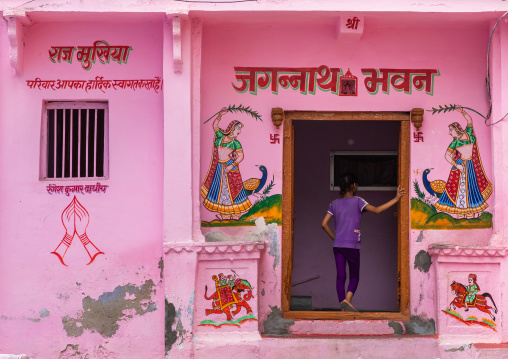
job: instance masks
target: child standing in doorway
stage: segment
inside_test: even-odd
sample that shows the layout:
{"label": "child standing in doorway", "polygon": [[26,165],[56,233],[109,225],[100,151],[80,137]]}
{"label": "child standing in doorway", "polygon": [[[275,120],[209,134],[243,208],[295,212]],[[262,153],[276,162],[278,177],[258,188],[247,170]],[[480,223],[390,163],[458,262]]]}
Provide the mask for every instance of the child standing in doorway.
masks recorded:
{"label": "child standing in doorway", "polygon": [[[342,311],[357,311],[351,303],[354,294],[357,288],[359,281],[360,259],[360,250],[361,246],[360,237],[360,225],[361,215],[366,211],[372,212],[378,214],[386,210],[398,202],[405,194],[405,190],[399,185],[396,196],[391,200],[378,207],[373,206],[369,204],[362,198],[355,195],[358,188],[358,178],[353,173],[347,173],[342,175],[339,182],[341,198],[335,200],[331,203],[327,212],[322,222],[322,227],[334,242],[333,247],[337,272],[336,288]],[[347,292],[345,292],[346,272],[346,263],[348,264],[349,272],[349,282]],[[333,216],[335,224],[335,234],[328,225],[328,222]]]}

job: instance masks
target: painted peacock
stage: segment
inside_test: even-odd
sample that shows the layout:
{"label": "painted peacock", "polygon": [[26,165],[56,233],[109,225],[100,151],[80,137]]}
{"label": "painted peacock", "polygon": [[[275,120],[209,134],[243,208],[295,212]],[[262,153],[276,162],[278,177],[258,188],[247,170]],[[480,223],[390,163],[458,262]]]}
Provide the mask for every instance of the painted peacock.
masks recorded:
{"label": "painted peacock", "polygon": [[438,180],[430,181],[428,179],[428,175],[433,168],[429,168],[431,169],[426,169],[424,170],[422,178],[424,187],[428,191],[430,195],[435,197],[440,198],[446,186],[446,182],[442,180]]}
{"label": "painted peacock", "polygon": [[243,182],[243,185],[247,196],[257,193],[262,189],[266,182],[267,178],[267,170],[265,166],[261,165],[256,165],[262,173],[262,177],[260,178],[251,178]]}

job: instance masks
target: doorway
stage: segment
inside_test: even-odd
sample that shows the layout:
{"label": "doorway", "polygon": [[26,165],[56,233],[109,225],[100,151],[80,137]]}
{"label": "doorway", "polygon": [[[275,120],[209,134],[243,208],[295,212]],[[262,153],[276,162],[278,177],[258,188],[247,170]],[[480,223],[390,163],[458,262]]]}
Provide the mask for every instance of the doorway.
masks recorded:
{"label": "doorway", "polygon": [[[335,288],[336,273],[331,240],[321,228],[321,222],[331,201],[339,197],[339,192],[334,190],[333,176],[330,172],[334,154],[365,154],[371,157],[377,153],[395,153],[397,158],[396,181],[404,186],[408,193],[409,147],[409,113],[310,112],[288,111],[284,113],[284,178],[283,203],[283,286],[282,304],[284,316],[293,318],[332,319],[360,318],[365,319],[390,319],[408,316],[409,292],[408,260],[409,212],[409,201],[406,195],[400,204],[379,215],[368,213],[363,215],[360,284],[354,298],[354,304],[361,312],[355,313],[338,311],[339,305]],[[373,205],[378,206],[394,197],[393,187],[365,186],[357,194]]]}

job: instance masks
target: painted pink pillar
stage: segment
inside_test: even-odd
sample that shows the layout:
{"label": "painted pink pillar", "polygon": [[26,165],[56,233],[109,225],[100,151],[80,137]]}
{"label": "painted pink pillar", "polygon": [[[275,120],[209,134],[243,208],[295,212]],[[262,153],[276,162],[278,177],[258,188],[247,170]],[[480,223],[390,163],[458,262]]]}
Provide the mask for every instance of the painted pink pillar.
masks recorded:
{"label": "painted pink pillar", "polygon": [[193,82],[192,71],[196,60],[192,58],[191,21],[186,14],[168,15],[163,30],[164,36],[163,49],[165,95],[164,102],[164,136],[165,140],[164,155],[164,245],[166,314],[174,312],[174,317],[166,318],[166,335],[170,335],[172,339],[166,343],[166,355],[184,358],[192,357],[194,328],[194,303],[196,279],[197,256],[192,247],[196,236],[193,197],[194,167],[193,163],[195,155],[191,122],[194,104],[191,90]]}
{"label": "painted pink pillar", "polygon": [[[508,148],[505,143],[508,143],[508,130],[507,117],[500,122],[491,127],[494,180],[496,191],[494,195],[494,205],[496,215],[494,219],[493,235],[490,244],[493,246],[498,246],[506,248],[508,244],[508,219],[506,216],[507,211],[505,207],[508,200],[508,178],[505,173],[505,170],[508,165]],[[505,65],[508,58],[508,27],[505,20],[501,20],[498,25],[492,41],[492,47],[490,68],[491,73],[493,105],[491,122],[497,122],[508,113],[508,102],[507,98],[508,92],[508,67]],[[500,332],[502,342],[508,341],[508,331],[503,325]],[[506,256],[500,267],[501,273],[507,273],[508,259]],[[508,309],[506,300],[503,300],[500,305],[500,311],[503,312]],[[506,288],[507,283],[504,275],[499,284],[502,288]]]}
{"label": "painted pink pillar", "polygon": [[[164,22],[164,50],[163,54],[164,62],[164,208],[164,242],[175,242],[188,241],[192,239],[192,171],[191,106],[191,73],[192,67],[190,47],[190,22],[186,16],[179,16],[180,26],[174,24],[169,15],[168,22]],[[175,68],[174,58],[179,55],[172,53],[174,49],[179,47],[178,43],[181,43],[182,68],[180,73]],[[173,44],[174,39],[177,45]]]}
{"label": "painted pink pillar", "polygon": [[[492,143],[493,184],[496,190],[494,194],[494,201],[493,205],[496,215],[493,219],[493,235],[490,242],[491,245],[500,245],[505,246],[508,242],[506,235],[506,228],[508,225],[508,220],[504,215],[505,211],[504,206],[506,202],[507,185],[505,181],[504,169],[504,165],[499,165],[507,162],[508,158],[508,154],[503,143],[506,138],[508,131],[505,120],[490,127],[491,131]],[[498,25],[495,33],[492,38],[489,69],[490,67],[490,71],[492,92],[492,113],[489,123],[493,123],[502,118],[508,109],[506,102],[503,98],[503,94],[506,90],[507,83],[503,76],[508,75],[508,70],[506,66],[502,66],[502,61],[508,54],[508,29],[502,20]],[[493,28],[494,23],[491,24],[491,32]]]}
{"label": "painted pink pillar", "polygon": [[191,118],[192,124],[192,193],[192,228],[193,240],[197,242],[205,241],[201,228],[201,216],[202,198],[199,191],[201,184],[200,162],[201,162],[200,150],[201,146],[201,83],[202,47],[203,25],[200,18],[191,18],[191,41],[190,45],[191,49],[192,65],[192,81],[191,86],[192,108],[192,114]]}

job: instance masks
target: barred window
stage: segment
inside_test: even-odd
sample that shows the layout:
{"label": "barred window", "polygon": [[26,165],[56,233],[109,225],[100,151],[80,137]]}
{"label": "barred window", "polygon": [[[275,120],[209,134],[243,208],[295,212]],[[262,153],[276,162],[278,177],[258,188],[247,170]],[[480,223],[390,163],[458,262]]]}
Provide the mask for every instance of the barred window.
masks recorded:
{"label": "barred window", "polygon": [[42,131],[41,172],[41,179],[108,179],[108,104],[104,102],[61,102],[47,101],[43,112]]}

